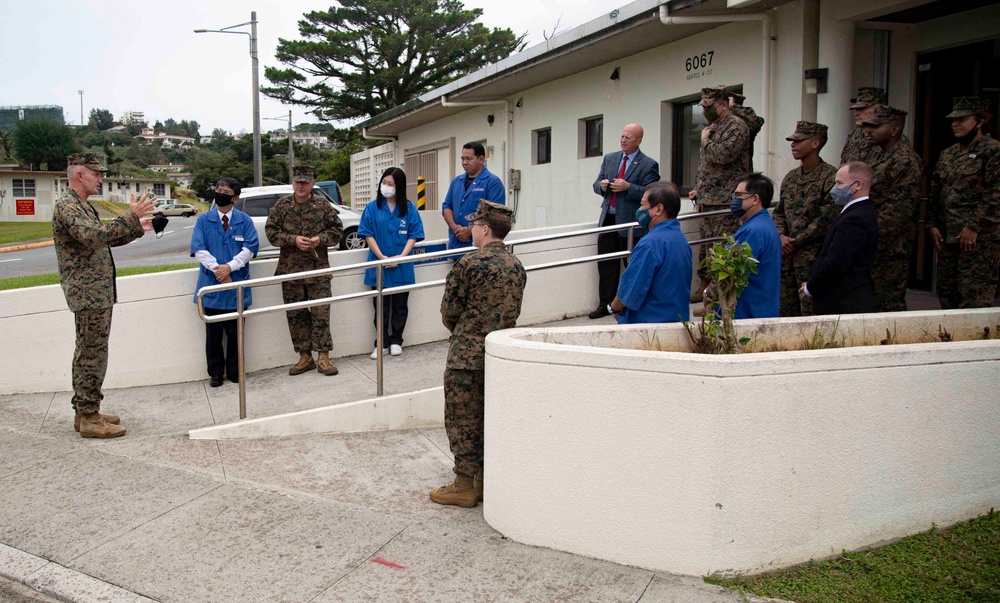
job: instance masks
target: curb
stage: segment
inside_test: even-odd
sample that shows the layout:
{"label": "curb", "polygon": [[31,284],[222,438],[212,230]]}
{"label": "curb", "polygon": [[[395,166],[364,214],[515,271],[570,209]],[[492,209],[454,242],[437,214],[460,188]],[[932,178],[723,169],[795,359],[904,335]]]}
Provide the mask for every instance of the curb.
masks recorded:
{"label": "curb", "polygon": [[50,239],[41,241],[7,246],[0,246],[0,253],[10,252],[43,247],[54,245],[54,240]]}
{"label": "curb", "polygon": [[72,603],[106,603],[110,601],[117,603],[155,603],[153,600],[48,560],[0,543],[0,576],[4,577],[55,599]]}

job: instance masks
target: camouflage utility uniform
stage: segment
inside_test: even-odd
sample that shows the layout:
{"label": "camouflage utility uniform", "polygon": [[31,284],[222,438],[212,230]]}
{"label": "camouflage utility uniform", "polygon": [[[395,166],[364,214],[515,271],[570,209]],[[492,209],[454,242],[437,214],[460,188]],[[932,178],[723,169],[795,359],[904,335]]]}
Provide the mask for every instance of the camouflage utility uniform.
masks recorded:
{"label": "camouflage utility uniform", "polygon": [[881,152],[872,167],[874,174],[870,195],[876,209],[879,235],[876,256],[872,271],[879,312],[906,311],[905,298],[911,246],[914,239],[914,224],[921,194],[922,166],[921,160],[908,141],[901,139],[887,152]]}
{"label": "camouflage utility uniform", "polygon": [[733,105],[730,109],[732,113],[744,122],[748,129],[748,148],[747,173],[754,172],[753,163],[754,145],[756,137],[761,130],[765,122],[763,118],[757,115],[753,108],[741,105]]}
{"label": "camouflage utility uniform", "polygon": [[811,298],[800,298],[798,291],[801,284],[808,281],[810,269],[818,254],[827,230],[836,217],[836,209],[828,193],[835,183],[836,168],[820,160],[819,166],[806,173],[801,166],[788,172],[781,183],[779,202],[773,215],[778,232],[794,240],[794,252],[782,259],[781,316],[800,316],[813,315]]}
{"label": "camouflage utility uniform", "polygon": [[[732,193],[742,178],[749,173],[748,156],[749,132],[745,122],[730,113],[715,122],[707,141],[701,146],[696,185],[697,195],[695,202],[701,206],[703,212],[728,210]],[[699,232],[702,238],[718,237],[733,234],[737,228],[736,219],[728,214],[703,218]],[[708,248],[702,244],[699,253],[699,276],[702,283],[707,284],[708,280],[704,268],[700,267]]]}
{"label": "camouflage utility uniform", "polygon": [[514,327],[520,313],[526,274],[521,262],[509,252],[503,242],[496,241],[463,257],[454,265],[447,277],[441,308],[442,322],[451,332],[449,350],[444,378],[445,408],[445,425],[455,462],[454,472],[460,476],[473,477],[482,469],[484,438],[484,406],[485,338],[492,331]]}
{"label": "camouflage utility uniform", "polygon": [[866,137],[863,127],[858,126],[850,134],[845,144],[841,154],[840,163],[842,165],[852,161],[859,161],[871,166],[877,161],[881,152],[879,147],[871,144]]}
{"label": "camouflage utility uniform", "polygon": [[83,414],[98,413],[103,396],[101,390],[107,369],[108,345],[113,306],[117,300],[115,267],[110,247],[124,245],[142,236],[144,232],[139,219],[131,210],[109,222],[102,223],[97,212],[91,204],[72,189],[55,204],[52,222],[53,237],[61,284],[69,309],[75,314],[76,342],[72,371],[73,396],[71,402],[75,411]]}
{"label": "camouflage utility uniform", "polygon": [[[1000,220],[1000,142],[987,135],[967,146],[953,145],[942,152],[931,180],[928,204],[928,228],[937,227],[945,238],[943,248],[938,259],[938,293],[943,309],[990,307],[996,295],[1000,260],[1000,232],[997,227]],[[966,226],[977,233],[977,245],[972,251],[964,251],[959,248],[957,236]]]}
{"label": "camouflage utility uniform", "polygon": [[[291,195],[279,199],[271,209],[265,227],[265,234],[272,245],[281,248],[275,276],[325,268],[329,268],[328,246],[339,244],[343,233],[342,221],[328,200],[313,194],[308,201],[300,203]],[[306,309],[292,310],[286,313],[289,330],[295,351],[300,353],[327,352],[333,348],[329,322],[330,311],[329,304]],[[321,276],[281,283],[284,303],[290,303],[322,298],[331,296],[331,276]],[[295,244],[296,236],[319,237],[319,246],[309,251],[301,251]]]}

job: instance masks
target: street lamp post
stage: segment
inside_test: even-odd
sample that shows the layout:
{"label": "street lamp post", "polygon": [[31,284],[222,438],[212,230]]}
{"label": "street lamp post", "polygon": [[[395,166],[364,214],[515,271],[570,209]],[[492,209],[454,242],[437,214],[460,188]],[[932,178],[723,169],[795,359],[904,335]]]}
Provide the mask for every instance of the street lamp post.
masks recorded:
{"label": "street lamp post", "polygon": [[[290,109],[287,116],[288,124],[287,130],[288,138],[288,159],[289,181],[290,185],[293,181],[294,155],[294,151],[292,137],[292,112]],[[262,118],[266,120],[272,120],[283,121],[285,117],[278,117],[274,118]]]}
{"label": "street lamp post", "polygon": [[[256,11],[251,11],[251,21],[216,30],[202,29],[195,29],[193,33],[219,33],[248,35],[250,39],[250,53],[252,60],[252,89],[253,111],[253,144],[254,166],[254,186],[262,186],[262,179],[261,144],[259,98],[258,60],[257,41],[257,26]],[[235,28],[242,27],[250,24],[251,31],[229,31]]]}

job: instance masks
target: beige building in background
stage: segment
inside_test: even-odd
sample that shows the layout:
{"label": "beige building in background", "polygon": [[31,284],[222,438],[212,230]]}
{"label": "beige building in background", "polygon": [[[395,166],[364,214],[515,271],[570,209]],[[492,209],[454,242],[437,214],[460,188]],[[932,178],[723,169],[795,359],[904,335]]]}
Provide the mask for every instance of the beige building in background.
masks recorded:
{"label": "beige building in background", "polygon": [[[0,169],[0,222],[24,221],[29,222],[51,221],[56,200],[68,191],[68,180],[65,172],[20,170],[21,169]],[[132,194],[140,195],[146,192],[151,192],[161,199],[170,198],[171,192],[171,181],[166,179],[129,178],[104,175],[100,192],[90,199],[101,199],[112,202],[127,203]]]}

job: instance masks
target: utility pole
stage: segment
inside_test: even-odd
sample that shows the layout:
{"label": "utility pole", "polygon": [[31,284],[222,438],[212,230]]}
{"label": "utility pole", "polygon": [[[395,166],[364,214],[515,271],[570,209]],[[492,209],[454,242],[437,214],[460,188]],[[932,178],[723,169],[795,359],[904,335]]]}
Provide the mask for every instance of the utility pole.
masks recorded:
{"label": "utility pole", "polygon": [[80,125],[84,127],[84,115],[83,102],[83,98],[84,90],[78,90],[80,98]]}

